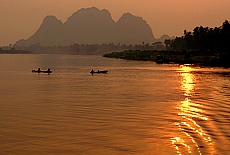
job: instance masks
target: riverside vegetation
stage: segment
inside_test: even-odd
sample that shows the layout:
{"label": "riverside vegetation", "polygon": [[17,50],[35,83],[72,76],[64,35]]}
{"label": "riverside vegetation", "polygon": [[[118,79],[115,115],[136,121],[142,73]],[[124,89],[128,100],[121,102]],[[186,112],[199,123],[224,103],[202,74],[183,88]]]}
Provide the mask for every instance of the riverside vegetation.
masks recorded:
{"label": "riverside vegetation", "polygon": [[14,48],[6,49],[2,49],[4,48],[0,47],[0,54],[31,54],[34,52],[27,50],[17,50]]}
{"label": "riverside vegetation", "polygon": [[128,50],[121,52],[115,52],[103,55],[105,56],[103,57],[118,58],[130,60],[135,60],[154,61],[158,63],[176,63],[183,64],[187,63],[192,64],[203,66],[211,66],[226,67],[230,67],[230,25],[228,21],[225,21],[222,26],[213,28],[205,27],[205,28],[201,26],[194,28],[193,32],[187,32],[185,29],[183,37],[176,37],[175,39],[171,39],[165,40],[166,50],[159,51],[155,50]]}

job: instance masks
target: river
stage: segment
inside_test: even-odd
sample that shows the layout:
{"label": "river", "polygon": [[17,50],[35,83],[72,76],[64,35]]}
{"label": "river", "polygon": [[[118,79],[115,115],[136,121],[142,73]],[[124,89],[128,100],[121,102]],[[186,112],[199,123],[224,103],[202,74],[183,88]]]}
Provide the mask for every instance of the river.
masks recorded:
{"label": "river", "polygon": [[[204,68],[187,65],[161,65],[153,62],[131,61],[105,58],[98,56],[65,55],[27,54],[16,55],[1,54],[0,59],[0,155],[17,154],[73,154],[84,155],[88,154],[97,155],[153,155],[163,154],[168,155],[193,154],[197,155],[208,154],[230,154],[230,69],[220,68]],[[39,68],[44,69],[51,68],[53,74],[33,73],[30,70]],[[109,70],[108,74],[90,74],[91,69]]]}

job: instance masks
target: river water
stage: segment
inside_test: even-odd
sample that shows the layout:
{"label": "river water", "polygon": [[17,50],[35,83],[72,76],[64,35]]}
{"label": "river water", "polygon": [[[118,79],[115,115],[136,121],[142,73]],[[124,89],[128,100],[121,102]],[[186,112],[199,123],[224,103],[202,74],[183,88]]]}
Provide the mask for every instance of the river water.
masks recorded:
{"label": "river water", "polygon": [[[230,154],[230,70],[222,68],[202,68],[185,65],[160,65],[153,62],[131,61],[104,58],[99,56],[57,55],[0,55],[0,155],[17,154],[44,154],[113,155],[150,155],[195,154],[199,155],[206,154]],[[52,68],[52,75],[32,73],[31,70],[39,68],[43,69]],[[109,70],[108,74],[94,74],[93,76],[89,73],[91,69],[105,69]]]}

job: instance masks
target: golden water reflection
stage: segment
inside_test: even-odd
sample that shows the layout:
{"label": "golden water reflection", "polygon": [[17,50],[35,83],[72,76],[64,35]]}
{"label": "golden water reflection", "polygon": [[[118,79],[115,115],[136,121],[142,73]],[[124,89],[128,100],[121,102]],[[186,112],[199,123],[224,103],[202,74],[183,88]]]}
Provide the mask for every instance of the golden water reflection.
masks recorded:
{"label": "golden water reflection", "polygon": [[197,154],[202,154],[202,149],[204,144],[207,145],[212,145],[212,142],[210,137],[209,137],[198,123],[200,121],[208,121],[208,118],[203,115],[202,105],[196,103],[191,100],[193,99],[191,99],[195,92],[196,83],[197,83],[195,75],[193,73],[194,70],[197,70],[188,65],[181,65],[178,71],[181,77],[181,89],[183,93],[185,98],[180,102],[178,107],[175,107],[179,110],[178,115],[180,118],[179,122],[174,123],[182,134],[178,135],[174,136],[176,137],[171,138],[171,142],[174,147],[179,155],[183,153],[190,154],[196,153]]}

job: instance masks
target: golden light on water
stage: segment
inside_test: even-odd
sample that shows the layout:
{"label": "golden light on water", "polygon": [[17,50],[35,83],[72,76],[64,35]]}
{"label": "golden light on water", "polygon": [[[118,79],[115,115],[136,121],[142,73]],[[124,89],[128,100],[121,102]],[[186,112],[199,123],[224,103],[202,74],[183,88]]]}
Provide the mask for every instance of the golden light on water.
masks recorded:
{"label": "golden light on water", "polygon": [[191,67],[187,66],[181,66],[180,71],[180,73],[182,78],[181,83],[182,91],[184,91],[184,95],[187,96],[191,96],[193,92],[195,84],[196,80],[195,82],[195,77],[192,73],[191,75],[191,71],[193,71],[193,69]]}
{"label": "golden light on water", "polygon": [[178,107],[175,107],[179,110],[177,115],[181,117],[180,122],[176,122],[175,124],[179,130],[180,132],[181,130],[182,135],[171,138],[171,142],[174,147],[179,155],[186,151],[189,155],[195,152],[201,155],[201,149],[199,148],[204,147],[200,144],[200,141],[204,142],[209,145],[213,144],[212,143],[211,138],[209,137],[198,123],[198,121],[208,121],[208,118],[203,115],[202,105],[199,104],[192,101],[192,99],[191,99],[195,92],[196,83],[197,83],[195,75],[193,73],[196,69],[193,68],[189,65],[181,65],[178,71],[181,77],[181,89],[184,95],[184,100],[180,101]]}

